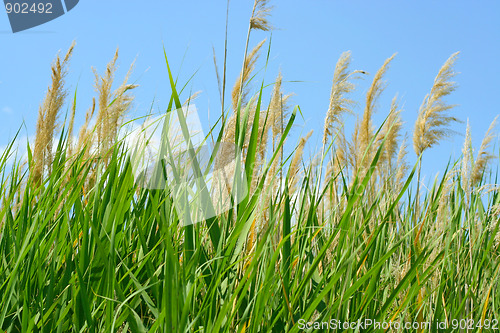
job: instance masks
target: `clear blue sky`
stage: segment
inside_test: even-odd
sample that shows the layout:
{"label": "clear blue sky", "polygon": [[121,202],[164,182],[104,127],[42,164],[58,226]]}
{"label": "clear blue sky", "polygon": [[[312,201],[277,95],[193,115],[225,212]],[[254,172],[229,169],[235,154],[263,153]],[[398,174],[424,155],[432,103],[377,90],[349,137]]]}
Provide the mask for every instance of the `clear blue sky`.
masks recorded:
{"label": "clear blue sky", "polygon": [[[358,83],[356,112],[361,113],[363,97],[374,74],[388,56],[398,53],[385,77],[388,85],[379,102],[375,124],[379,124],[387,115],[392,97],[398,92],[404,111],[405,130],[411,133],[421,101],[429,91],[439,68],[453,52],[462,51],[456,64],[458,88],[447,101],[460,105],[451,112],[465,123],[452,127],[461,134],[426,152],[423,172],[429,176],[443,169],[450,157],[458,158],[461,153],[467,117],[471,124],[473,144],[477,149],[489,124],[500,111],[498,100],[500,69],[500,1],[471,2],[467,1],[346,1],[313,0],[306,1],[274,0],[271,22],[274,27],[269,68],[258,77],[270,84],[281,68],[285,81],[301,81],[284,83],[284,91],[294,93],[293,102],[301,107],[305,119],[298,119],[292,140],[296,140],[311,129],[316,131],[309,144],[319,149],[325,112],[328,106],[333,69],[340,53],[351,49],[353,58],[352,69],[364,69],[372,75]],[[102,1],[82,0],[73,10],[58,19],[25,32],[11,34],[6,12],[0,9],[0,147],[6,146],[24,120],[23,136],[34,134],[38,109],[50,82],[50,65],[59,50],[65,52],[74,39],[77,44],[66,83],[71,95],[78,84],[77,105],[77,128],[81,123],[94,95],[92,65],[102,74],[116,47],[120,47],[119,69],[116,77],[119,82],[133,60],[137,59],[132,79],[141,86],[135,90],[136,99],[131,116],[145,115],[154,99],[156,109],[165,109],[170,93],[162,48],[164,44],[172,67],[182,83],[198,70],[188,89],[203,92],[195,102],[202,118],[208,118],[209,108],[212,121],[221,110],[212,56],[212,44],[216,50],[220,71],[222,67],[226,1]],[[253,1],[234,0],[230,2],[228,50],[228,85],[232,86],[241,67],[247,28]],[[260,31],[252,35],[251,46],[271,34]],[[346,128],[352,128],[356,117],[346,117]],[[410,141],[410,162],[415,159]],[[272,92],[268,89],[265,94],[266,101]],[[257,66],[263,68],[263,60]]]}

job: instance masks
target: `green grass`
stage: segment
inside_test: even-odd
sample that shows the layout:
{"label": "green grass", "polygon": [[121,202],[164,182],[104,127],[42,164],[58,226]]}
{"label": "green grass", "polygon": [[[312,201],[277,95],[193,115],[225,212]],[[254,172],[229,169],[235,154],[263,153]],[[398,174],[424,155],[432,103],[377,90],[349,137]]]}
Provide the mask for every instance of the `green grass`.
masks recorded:
{"label": "green grass", "polygon": [[[498,230],[498,215],[491,214],[491,207],[499,202],[498,192],[491,192],[484,198],[474,193],[468,206],[457,175],[453,179],[445,223],[436,233],[437,212],[444,188],[444,178],[435,182],[420,204],[421,215],[417,226],[412,224],[416,201],[411,196],[412,171],[400,193],[377,191],[367,200],[369,182],[374,173],[370,172],[357,181],[365,186],[344,187],[339,194],[346,204],[325,213],[317,204],[325,193],[315,189],[311,168],[307,171],[297,194],[293,197],[286,191],[273,198],[268,210],[269,227],[259,234],[254,247],[248,251],[245,246],[251,222],[261,214],[258,204],[263,184],[232,212],[201,223],[184,227],[166,191],[137,189],[126,152],[120,144],[115,147],[108,166],[97,178],[95,186],[83,193],[86,176],[94,166],[78,157],[66,168],[65,141],[61,139],[51,172],[40,187],[29,186],[29,174],[18,169],[6,170],[6,151],[2,159],[2,198],[0,240],[0,327],[7,332],[30,331],[57,332],[79,331],[100,332],[124,331],[141,332],[265,332],[298,331],[300,319],[326,321],[333,319],[354,321],[367,318],[381,321],[422,319],[433,322],[465,318],[478,320],[498,318],[498,245],[494,240]],[[372,166],[376,165],[380,154],[376,154]]]}

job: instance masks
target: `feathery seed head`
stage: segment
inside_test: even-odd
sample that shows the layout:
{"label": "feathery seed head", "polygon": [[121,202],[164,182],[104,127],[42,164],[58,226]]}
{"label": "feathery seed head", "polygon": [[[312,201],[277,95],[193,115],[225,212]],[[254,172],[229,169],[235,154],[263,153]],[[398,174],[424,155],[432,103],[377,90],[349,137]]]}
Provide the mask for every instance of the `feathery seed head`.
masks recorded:
{"label": "feathery seed head", "polygon": [[407,137],[405,136],[402,141],[397,155],[397,160],[396,164],[397,168],[396,177],[396,185],[398,189],[399,190],[402,186],[402,182],[409,168],[409,167],[406,162],[407,148],[406,140],[407,142]]}
{"label": "feathery seed head", "polygon": [[436,76],[431,92],[426,96],[420,108],[418,117],[416,121],[413,136],[413,145],[415,153],[419,156],[427,149],[438,143],[441,138],[449,136],[453,133],[447,126],[451,123],[459,120],[454,117],[449,116],[445,113],[455,105],[448,105],[442,99],[456,89],[456,82],[450,81],[456,74],[453,69],[453,66],[459,53],[458,51],[449,57]]}
{"label": "feathery seed head", "polygon": [[494,137],[493,131],[497,124],[498,116],[496,116],[490,125],[481,144],[471,175],[472,186],[479,184],[481,180],[486,169],[488,162],[494,157],[486,150],[488,150]]}
{"label": "feathery seed head", "polygon": [[57,126],[56,122],[60,111],[64,103],[67,93],[64,87],[64,80],[67,73],[67,65],[74,50],[75,42],[73,42],[62,61],[58,55],[51,68],[52,74],[52,81],[42,104],[39,109],[39,118],[38,116],[35,144],[33,154],[34,165],[32,166],[34,183],[38,183],[42,177],[44,168],[46,167],[50,168],[52,161],[52,145],[54,133]]}
{"label": "feathery seed head", "polygon": [[341,117],[344,113],[348,113],[352,112],[349,106],[355,103],[345,95],[349,93],[356,87],[349,79],[353,74],[360,73],[364,74],[367,72],[361,71],[355,71],[351,73],[348,72],[348,68],[351,60],[351,55],[350,51],[342,53],[342,54],[337,62],[334,73],[330,96],[329,107],[325,118],[324,125],[323,144],[327,143],[329,137],[332,136],[336,125],[341,122]]}
{"label": "feathery seed head", "polygon": [[272,7],[268,5],[268,0],[255,0],[254,5],[252,16],[250,20],[250,29],[260,30],[264,31],[268,31],[272,29],[272,27],[267,19],[270,14]]}
{"label": "feathery seed head", "polygon": [[242,107],[246,105],[247,101],[248,91],[245,87],[248,82],[250,78],[251,74],[255,68],[255,64],[258,58],[260,50],[266,40],[266,38],[258,44],[258,45],[254,47],[250,53],[245,59],[243,69],[236,81],[232,91],[232,102],[233,110],[237,109],[240,98]]}
{"label": "feathery seed head", "polygon": [[[366,102],[363,117],[361,121],[360,130],[360,141],[365,149],[371,140],[372,136],[372,117],[377,99],[385,88],[385,83],[382,79],[385,74],[386,73],[390,63],[392,61],[396,54],[394,54],[386,60],[382,66],[375,75],[371,85],[367,93],[366,98]],[[364,148],[363,151],[364,154]]]}
{"label": "feathery seed head", "polygon": [[393,99],[391,105],[391,109],[389,115],[380,132],[377,138],[377,145],[380,145],[385,137],[384,153],[379,160],[382,162],[387,162],[390,164],[393,158],[396,154],[398,144],[398,140],[401,134],[400,133],[403,123],[401,119],[401,109],[398,109],[397,94]]}
{"label": "feathery seed head", "polygon": [[374,149],[372,147],[368,153],[367,150],[373,137],[373,131],[372,118],[375,107],[376,101],[379,96],[385,87],[385,83],[382,79],[388,68],[391,61],[392,61],[396,54],[391,55],[385,62],[375,75],[371,85],[366,96],[366,103],[364,112],[361,121],[357,121],[355,127],[355,131],[353,136],[352,151],[354,162],[354,171],[357,175],[358,171],[364,172],[370,162],[371,162]]}
{"label": "feathery seed head", "polygon": [[462,150],[462,154],[461,179],[461,186],[465,193],[468,201],[470,199],[471,189],[471,164],[473,163],[472,159],[472,155],[471,138],[469,120],[467,120],[466,132],[463,149]]}
{"label": "feathery seed head", "polygon": [[302,158],[304,148],[307,141],[313,133],[312,129],[306,136],[301,138],[297,147],[293,158],[290,165],[289,176],[290,177],[289,188],[291,194],[295,193],[295,188],[298,181],[298,175],[300,168],[300,162]]}

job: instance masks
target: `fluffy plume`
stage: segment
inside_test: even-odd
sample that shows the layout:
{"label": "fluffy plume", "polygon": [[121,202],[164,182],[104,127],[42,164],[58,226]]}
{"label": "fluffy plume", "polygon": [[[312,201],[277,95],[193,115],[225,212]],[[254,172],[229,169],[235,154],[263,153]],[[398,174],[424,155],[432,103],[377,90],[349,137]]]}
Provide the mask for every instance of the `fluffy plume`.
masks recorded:
{"label": "fluffy plume", "polygon": [[89,140],[89,136],[88,129],[90,122],[94,114],[96,106],[96,102],[95,98],[93,98],[92,103],[92,107],[87,111],[84,125],[80,128],[78,139],[77,150],[81,152],[83,148],[86,144],[87,145],[91,146],[92,144]]}
{"label": "fluffy plume", "polygon": [[473,163],[472,156],[471,138],[469,121],[467,120],[466,132],[463,149],[462,150],[463,158],[462,156],[461,177],[461,184],[462,188],[466,194],[467,200],[471,199],[470,198],[471,190],[471,164]]}
{"label": "fluffy plume", "polygon": [[382,129],[379,133],[377,140],[376,141],[380,145],[384,138],[386,139],[384,147],[384,153],[379,160],[382,162],[388,162],[391,166],[392,159],[396,154],[398,147],[398,140],[401,134],[400,133],[403,123],[401,119],[401,111],[402,110],[398,109],[397,96],[395,96],[392,101],[391,105],[391,109],[386,121],[384,124]]}
{"label": "fluffy plume", "polygon": [[333,163],[333,169],[335,174],[339,173],[343,168],[347,167],[348,157],[348,143],[343,132],[341,131],[340,131],[336,141],[336,146],[335,155]]}
{"label": "fluffy plume", "polygon": [[101,77],[94,68],[95,82],[95,88],[98,94],[97,104],[98,108],[98,113],[96,126],[97,130],[99,148],[103,150],[107,150],[107,141],[111,120],[109,116],[108,109],[111,99],[111,91],[114,78],[114,74],[116,70],[116,63],[118,56],[118,49],[117,49],[112,60],[107,66],[105,76]]}
{"label": "fluffy plume", "polygon": [[396,176],[396,180],[395,180],[398,191],[397,192],[401,189],[403,185],[402,183],[405,176],[409,168],[409,167],[406,162],[407,148],[407,143],[406,145],[407,138],[405,137],[401,143],[399,149],[397,156],[396,169],[397,167]]}
{"label": "fluffy plume", "polygon": [[[277,91],[276,92],[273,99],[276,102],[271,102],[270,111],[272,115],[271,125],[272,129],[273,145],[273,152],[277,149],[283,133],[284,127],[286,123],[290,107],[289,103],[290,94],[282,97],[281,92]],[[270,167],[268,173],[266,180],[266,186],[273,186],[273,193],[276,193],[278,186],[281,182],[281,180],[278,182],[273,179],[277,173],[278,167],[283,161],[283,147],[286,140],[286,136],[283,144],[279,149],[276,157]]]}
{"label": "fluffy plume", "polygon": [[366,96],[366,102],[364,112],[361,121],[356,122],[355,137],[353,144],[354,148],[353,152],[355,161],[355,172],[364,168],[364,165],[371,162],[371,154],[365,155],[365,153],[373,137],[373,131],[372,118],[376,103],[378,98],[385,87],[385,82],[382,80],[388,68],[391,61],[392,61],[396,54],[391,55],[385,62],[375,75],[371,85]]}
{"label": "fluffy plume", "polygon": [[373,80],[371,85],[367,93],[365,107],[362,119],[360,125],[360,141],[365,149],[370,141],[372,137],[372,117],[374,112],[377,99],[385,88],[386,83],[382,79],[385,74],[386,73],[390,63],[392,61],[396,54],[393,54],[390,58],[386,59],[384,63],[380,69],[376,73]]}
{"label": "fluffy plume", "polygon": [[273,145],[273,150],[277,145],[279,140],[284,129],[285,120],[288,116],[290,107],[289,100],[292,95],[291,94],[283,95],[283,92],[281,88],[282,84],[282,76],[280,72],[274,86],[270,103],[268,108],[269,112],[268,126],[272,129]]}
{"label": "fluffy plume", "polygon": [[250,29],[268,31],[272,29],[272,27],[268,21],[268,17],[272,8],[268,4],[269,0],[255,0],[251,19],[250,20]]}
{"label": "fluffy plume", "polygon": [[481,180],[484,172],[488,163],[493,157],[488,151],[490,145],[494,136],[493,131],[496,126],[498,117],[497,115],[490,125],[481,144],[472,173],[471,178],[473,186],[477,185]]}
{"label": "fluffy plume", "polygon": [[241,93],[241,105],[244,106],[247,102],[248,90],[245,89],[245,87],[250,78],[253,71],[255,67],[255,64],[258,58],[260,49],[266,41],[264,38],[257,46],[253,48],[249,55],[245,59],[243,69],[236,81],[232,91],[232,102],[233,110],[237,110],[239,98]]}
{"label": "fluffy plume", "polygon": [[113,100],[111,105],[108,109],[111,119],[110,138],[115,138],[122,120],[128,110],[129,110],[134,99],[134,96],[128,93],[129,91],[134,89],[138,87],[138,85],[128,83],[128,80],[131,74],[134,67],[134,63],[132,63],[121,85],[114,91],[113,96]]}
{"label": "fluffy plume", "polygon": [[57,126],[56,122],[65,99],[67,93],[64,87],[65,77],[67,74],[67,65],[72,55],[75,43],[73,42],[62,61],[58,55],[52,66],[52,82],[48,89],[47,93],[43,102],[39,109],[35,142],[33,154],[33,159],[34,163],[32,167],[34,183],[38,183],[42,177],[45,166],[50,168],[52,161],[52,146],[54,133]]}
{"label": "fluffy plume", "polygon": [[443,98],[455,90],[456,86],[455,82],[450,81],[456,74],[453,69],[453,66],[459,53],[458,51],[448,58],[437,74],[431,92],[425,98],[420,108],[413,135],[413,145],[415,153],[419,156],[427,149],[438,143],[441,138],[449,136],[452,132],[447,126],[451,123],[458,121],[455,117],[449,116],[446,112],[455,106],[444,103]]}
{"label": "fluffy plume", "polygon": [[98,93],[98,113],[96,127],[98,138],[98,146],[100,153],[104,156],[108,156],[109,151],[114,143],[120,124],[121,120],[133,101],[133,97],[127,93],[130,90],[135,89],[138,85],[128,84],[127,82],[132,71],[134,64],[132,64],[124,79],[123,83],[112,93],[112,86],[116,69],[116,64],[118,57],[118,48],[113,58],[107,66],[105,74],[102,78],[94,68],[95,80],[95,88]]}
{"label": "fluffy plume", "polygon": [[282,75],[280,71],[274,85],[269,105],[266,111],[259,118],[261,123],[259,127],[262,128],[261,139],[259,143],[259,154],[262,161],[264,158],[268,143],[269,133],[270,128],[273,128],[274,123],[276,118],[279,117],[279,113],[280,107],[279,103],[281,95],[281,91]]}
{"label": "fluffy plume", "polygon": [[202,92],[203,91],[197,91],[189,96],[183,104],[183,108],[186,107],[199,96]]}
{"label": "fluffy plume", "polygon": [[334,132],[335,125],[340,123],[342,115],[347,112],[351,112],[350,107],[354,102],[346,96],[349,93],[356,87],[349,79],[350,76],[355,73],[360,73],[363,71],[356,71],[350,74],[349,74],[348,69],[351,59],[351,54],[349,51],[342,53],[342,54],[337,62],[334,73],[333,81],[331,89],[329,107],[324,122],[323,146],[324,144],[325,146],[329,138]]}
{"label": "fluffy plume", "polygon": [[298,175],[300,168],[300,163],[302,159],[303,152],[305,145],[312,134],[314,132],[311,130],[306,136],[301,138],[297,147],[294,155],[290,165],[289,174],[290,179],[289,184],[289,191],[292,195],[295,191],[295,188],[298,181]]}
{"label": "fluffy plume", "polygon": [[71,114],[68,129],[68,133],[67,152],[67,156],[71,156],[73,153],[72,147],[73,145],[73,135],[74,121],[76,110],[76,103],[74,102],[73,101]]}

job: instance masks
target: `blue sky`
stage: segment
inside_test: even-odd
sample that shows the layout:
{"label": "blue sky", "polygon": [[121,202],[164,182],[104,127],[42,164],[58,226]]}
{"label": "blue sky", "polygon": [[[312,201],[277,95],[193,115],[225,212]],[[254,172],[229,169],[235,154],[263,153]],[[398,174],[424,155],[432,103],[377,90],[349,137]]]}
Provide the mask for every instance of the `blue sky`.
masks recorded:
{"label": "blue sky", "polygon": [[[452,126],[459,134],[426,152],[423,172],[429,177],[446,166],[449,158],[458,158],[461,153],[467,118],[471,124],[473,147],[478,147],[490,123],[500,110],[498,102],[500,67],[500,1],[483,1],[476,3],[461,1],[342,1],[314,0],[306,1],[274,0],[271,22],[274,27],[269,66],[264,70],[264,61],[259,62],[259,79],[271,84],[280,69],[283,74],[285,92],[294,92],[293,102],[301,107],[304,117],[298,120],[291,140],[296,140],[313,128],[315,132],[309,143],[312,152],[320,147],[323,121],[328,104],[334,66],[341,52],[349,50],[353,53],[352,69],[363,69],[372,75],[359,82],[354,98],[359,102],[355,110],[359,115],[362,111],[364,96],[376,71],[392,53],[398,52],[385,78],[389,84],[378,102],[375,124],[380,124],[388,113],[391,99],[397,92],[404,110],[402,114],[406,130],[411,134],[420,104],[428,92],[441,65],[455,51],[461,52],[455,68],[460,74],[456,77],[459,87],[447,101],[459,105],[451,112],[465,122]],[[120,46],[119,68],[116,78],[118,84],[135,58],[137,63],[131,79],[141,86],[135,90],[136,99],[130,117],[138,117],[147,113],[153,100],[158,111],[166,108],[170,92],[162,48],[164,44],[172,68],[179,77],[179,82],[184,83],[196,72],[187,89],[202,92],[196,102],[202,121],[214,120],[220,112],[220,103],[212,56],[212,45],[216,51],[220,71],[222,67],[226,5],[226,1],[100,1],[82,0],[73,10],[58,19],[24,32],[12,34],[5,11],[0,11],[0,147],[6,145],[24,121],[22,136],[34,135],[38,108],[50,82],[50,65],[58,51],[65,52],[74,39],[77,43],[67,79],[70,96],[77,86],[77,129],[81,123],[94,95],[92,65],[102,74],[116,47]],[[232,0],[229,10],[228,63],[228,93],[241,67],[248,22],[253,1]],[[258,31],[253,34],[250,42],[252,46],[272,34]],[[346,120],[346,130],[353,128],[356,116],[348,116]],[[410,162],[416,159],[410,143],[409,152]],[[266,102],[271,94],[269,87],[265,92]],[[257,89],[261,81],[256,81],[252,86]]]}

